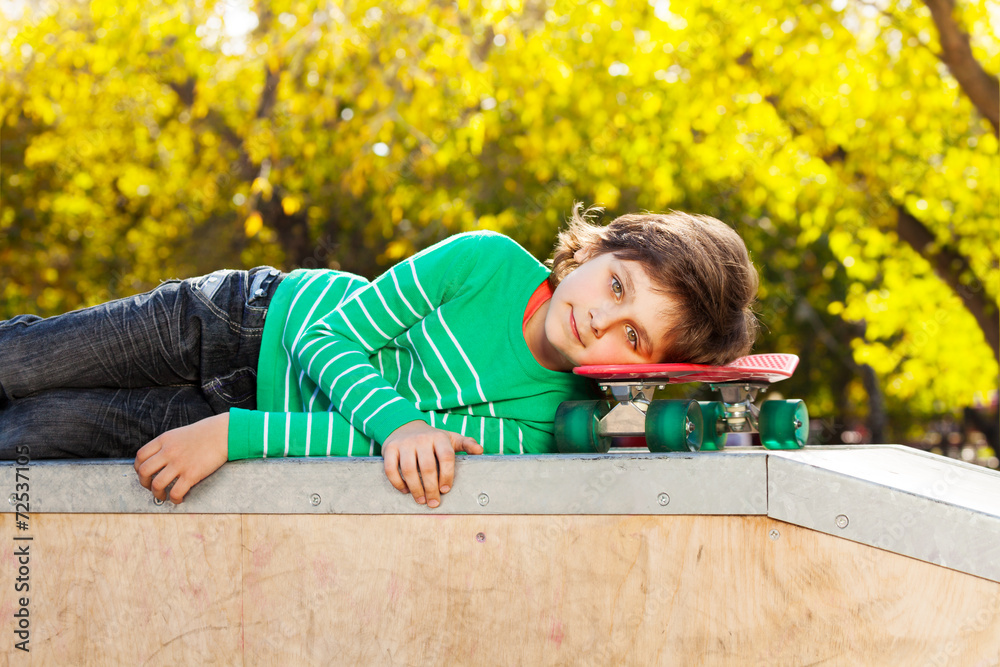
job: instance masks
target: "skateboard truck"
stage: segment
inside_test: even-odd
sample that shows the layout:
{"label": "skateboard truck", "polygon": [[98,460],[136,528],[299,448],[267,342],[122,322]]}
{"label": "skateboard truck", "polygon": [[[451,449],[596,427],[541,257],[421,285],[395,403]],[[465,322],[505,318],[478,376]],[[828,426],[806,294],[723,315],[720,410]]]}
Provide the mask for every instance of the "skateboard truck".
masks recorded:
{"label": "skateboard truck", "polygon": [[726,432],[756,432],[758,427],[759,409],[754,403],[759,392],[766,392],[768,385],[761,384],[724,383],[722,384],[710,384],[711,389],[720,393],[725,414],[723,418],[726,426]]}
{"label": "skateboard truck", "polygon": [[[802,400],[770,400],[759,408],[753,403],[772,383],[790,376],[798,362],[797,356],[772,354],[744,357],[726,366],[711,366],[688,364],[668,364],[577,367],[573,372],[598,380],[602,390],[609,392],[613,400],[565,402],[557,410],[555,424],[556,445],[562,452],[607,452],[614,436],[644,436],[651,451],[689,451],[722,449],[728,433],[760,433],[761,444],[770,449],[794,449],[804,445],[808,435],[808,413]],[[652,400],[653,392],[669,384],[706,381],[713,391],[719,392],[722,401]]]}
{"label": "skateboard truck", "polygon": [[618,403],[599,421],[598,433],[611,437],[618,436],[641,436],[645,434],[645,423],[648,407],[651,402],[653,393],[658,386],[661,390],[665,385],[637,385],[626,382],[614,382],[601,384],[602,390],[609,391]]}

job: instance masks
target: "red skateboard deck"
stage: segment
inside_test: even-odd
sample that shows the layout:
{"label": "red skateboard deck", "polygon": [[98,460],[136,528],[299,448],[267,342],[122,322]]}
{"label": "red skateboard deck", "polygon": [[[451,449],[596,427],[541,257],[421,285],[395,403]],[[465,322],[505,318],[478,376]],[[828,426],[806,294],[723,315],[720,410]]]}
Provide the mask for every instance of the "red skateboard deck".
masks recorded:
{"label": "red skateboard deck", "polygon": [[798,356],[790,354],[759,354],[742,357],[727,365],[719,366],[677,363],[617,365],[599,365],[579,366],[572,370],[576,374],[600,381],[636,382],[634,384],[674,384],[694,382],[720,383],[725,382],[764,382],[771,383],[791,377],[798,363]]}

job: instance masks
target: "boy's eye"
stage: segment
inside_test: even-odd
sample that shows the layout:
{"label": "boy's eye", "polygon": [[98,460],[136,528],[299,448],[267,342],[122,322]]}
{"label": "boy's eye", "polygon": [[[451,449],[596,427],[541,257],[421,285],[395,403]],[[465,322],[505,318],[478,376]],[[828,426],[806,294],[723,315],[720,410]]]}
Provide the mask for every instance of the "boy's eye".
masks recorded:
{"label": "boy's eye", "polygon": [[638,337],[636,331],[630,326],[626,324],[626,336],[628,340],[633,347],[637,349],[637,345]]}
{"label": "boy's eye", "polygon": [[616,297],[620,297],[623,292],[623,288],[621,283],[616,276],[612,276],[612,281],[611,285],[613,293]]}

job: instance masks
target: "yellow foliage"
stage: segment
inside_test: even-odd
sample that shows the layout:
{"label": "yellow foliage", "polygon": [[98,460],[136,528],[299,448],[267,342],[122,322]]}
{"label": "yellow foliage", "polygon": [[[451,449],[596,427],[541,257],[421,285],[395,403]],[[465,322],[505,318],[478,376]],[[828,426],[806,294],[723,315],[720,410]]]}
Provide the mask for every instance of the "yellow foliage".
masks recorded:
{"label": "yellow foliage", "polygon": [[244,223],[244,229],[245,233],[248,238],[256,236],[260,232],[263,225],[263,219],[260,213],[255,211],[250,215],[248,216]]}
{"label": "yellow foliage", "polygon": [[[58,16],[39,17],[33,2],[0,38],[0,112],[3,127],[0,270],[6,313],[74,307],[118,275],[109,296],[156,283],[164,272],[193,275],[223,265],[317,261],[371,275],[453,230],[501,229],[543,256],[574,200],[606,205],[610,216],[633,209],[683,208],[720,216],[743,233],[766,281],[762,296],[773,310],[759,349],[809,345],[816,376],[802,380],[818,406],[837,405],[826,379],[846,351],[876,369],[890,404],[931,412],[934,404],[965,405],[975,390],[997,386],[996,362],[966,306],[894,232],[900,206],[919,218],[941,247],[961,253],[973,268],[965,279],[991,303],[998,299],[1000,163],[995,135],[934,56],[936,29],[926,9],[891,12],[906,24],[901,37],[854,4],[839,12],[828,3],[675,3],[541,2],[407,0],[396,4],[348,3],[283,2],[273,5],[273,19],[236,40],[208,27],[218,3],[196,2],[183,6],[95,1],[60,5]],[[987,72],[1000,68],[1000,43],[988,33],[988,3],[972,0],[955,7]],[[287,256],[267,215],[294,215],[308,210],[306,233],[315,258]],[[804,301],[842,349],[829,350],[799,313]],[[262,106],[266,72],[281,73],[274,98]],[[932,49],[909,43],[909,33],[929,36]],[[860,384],[843,390],[863,403]],[[282,206],[253,207],[277,195]],[[388,156],[373,153],[377,141],[389,146]],[[52,282],[46,266],[65,271]]]}

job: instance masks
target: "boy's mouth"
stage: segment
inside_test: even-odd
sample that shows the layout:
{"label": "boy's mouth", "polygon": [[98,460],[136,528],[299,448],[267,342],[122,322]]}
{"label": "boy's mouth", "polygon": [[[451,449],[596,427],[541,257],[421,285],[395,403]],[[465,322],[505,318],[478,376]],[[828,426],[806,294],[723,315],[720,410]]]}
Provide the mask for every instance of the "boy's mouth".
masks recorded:
{"label": "boy's mouth", "polygon": [[577,338],[577,339],[582,345],[582,340],[579,333],[574,315],[571,308],[570,317],[570,322],[573,335]]}

